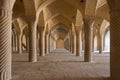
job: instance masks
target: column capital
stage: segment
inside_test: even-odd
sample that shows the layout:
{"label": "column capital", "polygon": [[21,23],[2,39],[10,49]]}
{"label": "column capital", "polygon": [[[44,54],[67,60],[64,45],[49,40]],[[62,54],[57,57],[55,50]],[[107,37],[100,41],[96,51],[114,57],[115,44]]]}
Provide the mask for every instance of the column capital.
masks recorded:
{"label": "column capital", "polygon": [[72,26],[72,33],[75,34],[76,33],[75,26]]}
{"label": "column capital", "polygon": [[94,20],[95,17],[93,16],[85,16],[83,19],[85,24],[92,24]]}
{"label": "column capital", "polygon": [[31,16],[24,16],[24,18],[27,22],[32,24],[36,23],[36,25],[38,21],[38,17],[30,15]]}
{"label": "column capital", "polygon": [[83,28],[80,26],[75,26],[75,30],[78,31],[79,31]]}
{"label": "column capital", "polygon": [[15,2],[15,0],[0,0],[0,9],[2,9],[7,10],[12,12],[12,9]]}
{"label": "column capital", "polygon": [[40,32],[44,32],[45,27],[44,29],[44,27],[40,27]]}

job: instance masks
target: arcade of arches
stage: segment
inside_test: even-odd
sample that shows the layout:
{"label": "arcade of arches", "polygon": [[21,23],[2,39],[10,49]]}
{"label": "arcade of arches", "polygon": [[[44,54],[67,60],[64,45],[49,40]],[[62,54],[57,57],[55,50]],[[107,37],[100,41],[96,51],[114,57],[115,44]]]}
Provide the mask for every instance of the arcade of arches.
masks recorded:
{"label": "arcade of arches", "polygon": [[[111,80],[120,80],[120,4],[119,6],[120,0],[0,0],[0,80],[58,80],[105,80],[109,78]],[[109,56],[110,58],[110,65],[109,62]]]}

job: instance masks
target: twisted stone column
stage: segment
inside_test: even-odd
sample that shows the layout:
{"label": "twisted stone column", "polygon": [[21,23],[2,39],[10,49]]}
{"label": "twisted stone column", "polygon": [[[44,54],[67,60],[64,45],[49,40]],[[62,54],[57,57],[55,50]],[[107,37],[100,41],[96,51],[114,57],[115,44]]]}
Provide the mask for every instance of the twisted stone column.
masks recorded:
{"label": "twisted stone column", "polygon": [[72,52],[74,55],[74,35],[72,33],[71,37],[72,41]]}
{"label": "twisted stone column", "polygon": [[56,49],[56,42],[50,35],[50,52],[55,49]]}
{"label": "twisted stone column", "polygon": [[103,37],[104,36],[100,35],[100,31],[98,35],[99,41],[99,53],[102,54],[103,52]]}
{"label": "twisted stone column", "polygon": [[37,47],[36,43],[37,39],[36,41],[37,37],[36,39],[37,35],[36,28],[37,24],[36,21],[31,21],[28,23],[29,29],[29,61],[32,62],[37,62]]}
{"label": "twisted stone column", "polygon": [[[110,24],[110,66],[111,76],[111,80],[120,80],[120,11],[120,7],[118,7],[119,9],[111,10],[110,17],[111,17]],[[119,3],[118,4],[119,6]]]}
{"label": "twisted stone column", "polygon": [[69,35],[69,50],[71,53],[71,35]]}
{"label": "twisted stone column", "polygon": [[72,28],[72,33],[71,31],[72,37],[72,39],[73,43],[72,41],[73,47],[73,54],[76,54],[76,34],[75,30],[76,32],[75,27],[73,23]]}
{"label": "twisted stone column", "polygon": [[18,53],[21,54],[22,54],[22,43],[21,38],[21,34],[17,36],[17,41],[18,45],[17,43],[18,49]]}
{"label": "twisted stone column", "polygon": [[86,62],[91,62],[92,60],[92,55],[91,50],[92,48],[91,49],[92,45],[91,41],[92,39],[91,40],[92,36],[91,34],[92,34],[91,30],[92,32],[91,28],[92,30],[93,18],[91,17],[86,17],[84,20],[84,24],[85,28],[84,26],[85,32],[85,47],[84,60]]}
{"label": "twisted stone column", "polygon": [[42,51],[42,47],[41,49],[42,45],[42,41],[41,43],[42,39],[42,36],[41,38],[42,34],[40,29],[39,31],[39,54],[41,57]]}
{"label": "twisted stone column", "polygon": [[76,34],[74,34],[74,44],[73,42],[74,46],[74,54],[76,54],[76,43],[77,45],[76,40]]}
{"label": "twisted stone column", "polygon": [[46,34],[46,54],[50,53],[49,52],[49,34]]}
{"label": "twisted stone column", "polygon": [[47,54],[47,36],[45,32],[44,34],[44,41],[45,39],[44,44],[44,49],[45,49],[44,53]]}
{"label": "twisted stone column", "polygon": [[95,41],[94,40],[95,36],[93,36],[92,39],[92,50],[90,51],[94,52],[95,48],[94,43]]}
{"label": "twisted stone column", "polygon": [[50,54],[50,36],[49,34],[49,38],[48,42],[49,40],[48,45],[48,51]]}
{"label": "twisted stone column", "polygon": [[54,51],[57,47],[56,44],[56,40],[52,40],[53,48]]}
{"label": "twisted stone column", "polygon": [[92,27],[91,30],[91,52],[94,52],[94,27]]}
{"label": "twisted stone column", "polygon": [[81,56],[81,36],[80,31],[76,31],[76,56]]}
{"label": "twisted stone column", "polygon": [[11,45],[12,46],[11,40],[12,34],[11,36],[12,28],[11,30],[12,26],[11,28],[12,24],[11,26],[12,22],[12,10],[15,0],[0,0],[0,80],[10,80],[12,78],[11,73],[11,63],[12,65],[11,61],[12,63],[11,58],[12,49]]}
{"label": "twisted stone column", "polygon": [[0,80],[10,80],[11,78],[11,48],[12,50],[11,45],[11,35],[12,37],[11,33],[12,31],[11,30],[12,16],[12,11],[5,9],[7,10],[4,9],[0,9]]}
{"label": "twisted stone column", "polygon": [[40,40],[39,44],[40,48],[40,56],[45,56],[45,36],[44,27],[40,29]]}
{"label": "twisted stone column", "polygon": [[72,52],[72,39],[71,28],[69,31],[69,51]]}

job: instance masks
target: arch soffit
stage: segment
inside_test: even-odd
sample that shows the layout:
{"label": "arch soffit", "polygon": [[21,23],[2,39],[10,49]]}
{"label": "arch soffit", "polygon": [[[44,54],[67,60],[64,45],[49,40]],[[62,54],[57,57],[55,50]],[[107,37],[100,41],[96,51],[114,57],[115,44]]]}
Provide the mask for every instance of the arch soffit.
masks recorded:
{"label": "arch soffit", "polygon": [[51,33],[53,29],[54,31],[54,29],[59,27],[60,24],[60,28],[61,28],[68,32],[69,31],[65,24],[61,23],[56,23],[50,30]]}
{"label": "arch soffit", "polygon": [[12,23],[15,28],[17,35],[20,35],[21,31],[21,29],[19,24],[17,20],[17,19],[12,22]]}
{"label": "arch soffit", "polygon": [[[70,0],[64,0],[73,6],[77,9],[79,9],[81,11],[82,17],[84,15],[85,11],[85,3],[81,3],[80,5],[78,0],[77,1],[73,0],[69,1]],[[38,9],[37,10],[37,16],[40,14],[43,9],[51,4],[57,0],[48,0],[46,1],[40,5]]]}
{"label": "arch soffit", "polygon": [[68,30],[70,29],[70,25],[59,21],[59,22],[54,23],[56,24],[51,25],[51,27],[48,26],[50,32],[52,30],[56,27],[56,25],[60,24],[64,25],[65,29]]}
{"label": "arch soffit", "polygon": [[58,17],[60,17],[67,20],[68,22],[72,23],[72,20],[68,17],[63,14],[57,13],[54,15],[45,22],[45,26],[47,24],[52,20]]}

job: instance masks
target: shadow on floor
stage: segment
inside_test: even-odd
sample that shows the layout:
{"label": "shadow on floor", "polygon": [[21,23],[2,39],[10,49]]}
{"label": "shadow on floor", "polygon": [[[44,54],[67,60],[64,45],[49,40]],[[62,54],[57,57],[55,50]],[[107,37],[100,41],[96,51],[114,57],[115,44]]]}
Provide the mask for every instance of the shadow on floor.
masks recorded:
{"label": "shadow on floor", "polygon": [[[110,80],[110,78],[70,78],[70,79],[66,77],[67,78],[58,78],[60,79],[56,78],[52,78],[42,79],[38,78],[30,79],[28,80]],[[27,80],[29,79],[18,78],[14,79],[14,78],[11,80]]]}
{"label": "shadow on floor", "polygon": [[30,61],[12,61],[15,62],[21,62],[21,63],[25,62],[25,63]]}
{"label": "shadow on floor", "polygon": [[57,79],[48,79],[51,80],[110,80],[110,78],[75,78],[69,79],[70,78],[61,79],[63,78],[59,79],[55,78]]}

